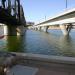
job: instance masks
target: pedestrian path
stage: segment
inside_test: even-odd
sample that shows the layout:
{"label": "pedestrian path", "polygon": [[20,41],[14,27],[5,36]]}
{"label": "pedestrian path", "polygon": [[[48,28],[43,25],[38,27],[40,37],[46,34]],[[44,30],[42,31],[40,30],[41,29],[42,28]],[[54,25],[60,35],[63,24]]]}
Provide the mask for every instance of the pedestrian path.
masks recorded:
{"label": "pedestrian path", "polygon": [[[34,67],[21,65],[14,65],[10,70],[9,68],[6,74],[7,75],[75,75],[75,69],[72,68],[72,69],[69,68],[64,66],[60,67],[62,66],[58,67],[54,67],[55,65],[54,66],[50,68],[49,66],[49,68],[45,67]],[[57,66],[58,66],[58,65],[57,64]]]}
{"label": "pedestrian path", "polygon": [[6,66],[7,71],[6,69],[6,75],[75,75],[75,58],[69,57],[65,57],[51,56],[42,55],[30,54],[23,54],[19,53],[21,54],[16,54],[16,56],[12,54],[13,55],[13,59],[11,58],[10,62],[11,60],[12,64],[11,62],[12,66],[11,65],[9,66],[10,65]]}
{"label": "pedestrian path", "polygon": [[38,70],[37,68],[30,67],[21,65],[17,65],[13,67],[8,71],[7,70],[7,74],[5,75],[35,75]]}

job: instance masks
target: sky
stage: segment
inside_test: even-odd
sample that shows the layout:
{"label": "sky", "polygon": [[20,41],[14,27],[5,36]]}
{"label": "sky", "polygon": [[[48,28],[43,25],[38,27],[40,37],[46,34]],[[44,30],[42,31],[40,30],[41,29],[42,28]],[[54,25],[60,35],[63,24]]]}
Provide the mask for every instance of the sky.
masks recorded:
{"label": "sky", "polygon": [[[54,16],[64,11],[65,9],[66,11],[66,0],[20,0],[23,7],[25,17],[26,21],[36,22],[34,23],[39,22],[42,20],[45,20],[50,17]],[[70,9],[75,8],[75,0],[67,0],[67,9]]]}

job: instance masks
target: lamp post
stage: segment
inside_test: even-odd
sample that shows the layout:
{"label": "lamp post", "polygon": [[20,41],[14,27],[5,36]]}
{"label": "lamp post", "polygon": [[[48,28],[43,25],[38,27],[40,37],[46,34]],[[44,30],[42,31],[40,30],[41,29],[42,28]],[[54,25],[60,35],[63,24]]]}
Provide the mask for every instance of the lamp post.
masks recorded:
{"label": "lamp post", "polygon": [[45,15],[45,19],[46,21],[46,17]]}
{"label": "lamp post", "polygon": [[66,1],[66,10],[67,8],[67,0]]}

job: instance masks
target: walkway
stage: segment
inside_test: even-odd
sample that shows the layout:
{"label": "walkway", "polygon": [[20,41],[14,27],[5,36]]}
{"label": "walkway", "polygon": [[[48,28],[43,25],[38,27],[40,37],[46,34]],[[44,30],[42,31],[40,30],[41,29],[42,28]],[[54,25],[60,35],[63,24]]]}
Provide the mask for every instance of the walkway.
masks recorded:
{"label": "walkway", "polygon": [[[75,75],[75,64],[74,64],[60,63],[60,60],[58,64],[58,61],[57,63],[55,62],[50,62],[49,60],[47,61],[42,61],[41,58],[40,58],[33,57],[33,54],[31,58],[31,54],[29,58],[28,59],[28,56],[25,56],[25,54],[22,54],[22,57],[20,53],[19,56],[16,56],[16,63],[15,61],[16,64],[14,66],[7,69],[7,75]],[[35,55],[37,56],[36,53]],[[39,55],[38,57],[40,57]],[[57,61],[57,59],[55,60]]]}
{"label": "walkway", "polygon": [[73,69],[67,68],[70,66],[66,67],[47,67],[49,68],[43,67],[33,67],[20,65],[17,65],[13,67],[7,72],[7,75],[75,75],[75,69]]}

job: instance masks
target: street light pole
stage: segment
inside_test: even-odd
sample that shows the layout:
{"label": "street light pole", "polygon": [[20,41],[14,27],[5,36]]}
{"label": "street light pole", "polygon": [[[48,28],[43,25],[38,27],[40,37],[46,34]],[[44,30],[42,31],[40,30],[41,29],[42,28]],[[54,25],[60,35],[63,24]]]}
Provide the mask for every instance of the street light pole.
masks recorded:
{"label": "street light pole", "polygon": [[66,1],[66,10],[67,8],[67,0]]}
{"label": "street light pole", "polygon": [[46,21],[46,17],[45,15],[45,19]]}

